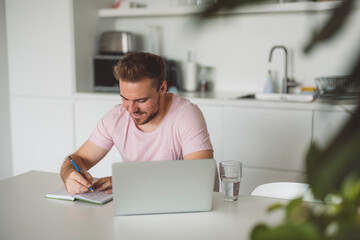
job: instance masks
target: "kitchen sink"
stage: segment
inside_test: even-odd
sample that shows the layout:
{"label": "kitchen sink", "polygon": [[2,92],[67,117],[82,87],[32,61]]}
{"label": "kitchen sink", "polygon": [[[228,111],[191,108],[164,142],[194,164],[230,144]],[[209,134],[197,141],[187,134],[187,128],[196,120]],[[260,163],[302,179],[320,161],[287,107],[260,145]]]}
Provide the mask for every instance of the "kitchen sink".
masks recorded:
{"label": "kitchen sink", "polygon": [[264,101],[273,101],[292,102],[311,102],[313,101],[315,97],[313,95],[293,94],[273,93],[256,93],[254,94],[244,95],[237,98],[238,99],[254,99]]}

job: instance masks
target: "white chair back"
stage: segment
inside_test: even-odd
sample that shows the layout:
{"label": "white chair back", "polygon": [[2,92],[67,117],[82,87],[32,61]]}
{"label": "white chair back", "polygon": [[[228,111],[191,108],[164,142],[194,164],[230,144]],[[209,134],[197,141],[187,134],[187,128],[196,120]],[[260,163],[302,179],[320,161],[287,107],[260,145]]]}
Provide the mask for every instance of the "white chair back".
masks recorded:
{"label": "white chair back", "polygon": [[[305,194],[305,192],[309,189],[309,185],[304,183],[290,182],[272,182],[274,183],[269,183],[261,185],[257,187],[252,191],[251,195],[254,196],[270,197],[273,198],[287,199],[289,200],[297,198]],[[306,201],[312,201],[312,196],[308,195],[312,193],[309,191],[310,192],[306,195],[308,199],[307,200],[303,199]]]}

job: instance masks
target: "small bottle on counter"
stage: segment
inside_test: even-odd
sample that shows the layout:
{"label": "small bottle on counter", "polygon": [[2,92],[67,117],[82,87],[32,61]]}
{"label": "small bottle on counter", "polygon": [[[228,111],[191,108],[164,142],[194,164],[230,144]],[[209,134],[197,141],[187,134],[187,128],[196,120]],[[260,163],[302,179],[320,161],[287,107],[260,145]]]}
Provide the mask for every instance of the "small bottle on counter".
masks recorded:
{"label": "small bottle on counter", "polygon": [[271,72],[269,69],[268,72],[267,77],[264,89],[264,93],[273,93],[275,92],[274,87],[273,81],[272,79]]}

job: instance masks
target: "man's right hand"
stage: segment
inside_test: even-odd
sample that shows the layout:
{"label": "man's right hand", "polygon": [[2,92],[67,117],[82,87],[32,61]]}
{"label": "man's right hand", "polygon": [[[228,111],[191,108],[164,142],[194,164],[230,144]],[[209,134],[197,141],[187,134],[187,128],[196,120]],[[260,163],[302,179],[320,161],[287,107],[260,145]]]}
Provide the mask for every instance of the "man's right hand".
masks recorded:
{"label": "man's right hand", "polygon": [[87,171],[101,160],[109,151],[100,147],[93,143],[88,139],[76,152],[70,155],[72,159],[76,162],[76,164],[85,177],[86,178],[82,177],[80,173],[76,171],[76,170],[68,157],[65,159],[60,171],[62,179],[68,192],[75,193],[83,193],[89,191],[89,187],[92,185],[93,179],[91,175]]}
{"label": "man's right hand", "polygon": [[75,170],[70,172],[64,181],[65,185],[66,188],[68,192],[77,194],[80,193],[84,193],[89,191],[89,187],[91,187],[92,186],[93,178],[88,172],[83,172],[85,178],[78,172]]}

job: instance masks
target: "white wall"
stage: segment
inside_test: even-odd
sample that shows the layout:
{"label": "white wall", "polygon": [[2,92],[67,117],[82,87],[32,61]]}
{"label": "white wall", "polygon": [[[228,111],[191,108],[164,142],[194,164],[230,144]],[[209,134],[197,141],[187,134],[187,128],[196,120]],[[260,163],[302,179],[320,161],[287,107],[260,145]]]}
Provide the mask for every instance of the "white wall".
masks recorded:
{"label": "white wall", "polygon": [[[289,76],[300,82],[305,86],[315,86],[314,80],[316,76],[347,74],[356,54],[359,49],[360,35],[358,28],[360,24],[360,11],[357,7],[345,27],[335,39],[318,47],[311,54],[307,55],[302,52],[302,48],[307,42],[315,27],[320,26],[329,15],[329,10],[317,13],[275,13],[217,16],[202,25],[194,17],[188,16],[164,17],[120,18],[116,20],[116,29],[121,30],[127,30],[146,37],[148,32],[147,28],[148,24],[158,26],[162,29],[162,55],[184,62],[186,61],[186,51],[191,50],[195,52],[197,61],[202,65],[215,67],[214,78],[216,90],[231,91],[262,91],[265,81],[267,69],[274,69],[278,84],[283,76],[284,56],[282,50],[275,50],[271,65],[268,62],[271,47],[275,45],[285,45],[290,53],[289,60]],[[147,43],[145,39],[143,47],[146,51]]]}
{"label": "white wall", "polygon": [[5,12],[5,0],[0,0],[0,180],[8,177],[12,176],[11,146],[10,121],[10,110],[9,85],[8,74],[7,51],[6,33]]}

